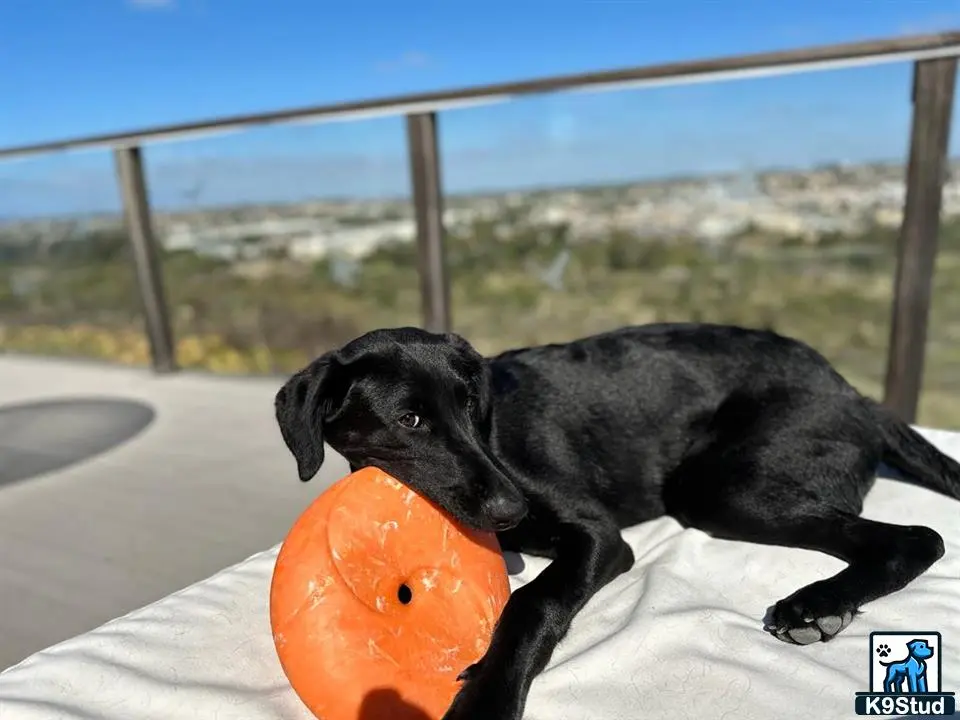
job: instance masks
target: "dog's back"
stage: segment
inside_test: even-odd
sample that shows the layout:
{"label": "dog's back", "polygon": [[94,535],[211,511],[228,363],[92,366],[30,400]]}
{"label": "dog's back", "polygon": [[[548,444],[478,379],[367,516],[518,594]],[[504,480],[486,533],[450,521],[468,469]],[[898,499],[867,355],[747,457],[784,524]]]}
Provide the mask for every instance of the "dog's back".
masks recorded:
{"label": "dog's back", "polygon": [[765,387],[788,385],[818,393],[855,393],[821,356],[806,345],[767,331],[703,324],[664,324],[624,328],[570,342],[509,351],[488,359],[492,374],[494,418],[493,443],[498,452],[525,469],[549,469],[550,481],[574,496],[585,491],[615,511],[622,524],[632,524],[664,513],[660,490],[664,478],[682,459],[696,438],[698,425],[714,414],[722,402],[739,389],[760,393]]}
{"label": "dog's back", "polygon": [[[488,359],[493,383],[494,447],[522,467],[549,468],[554,482],[574,494],[586,490],[615,510],[625,524],[655,517],[666,511],[659,493],[663,480],[701,440],[704,426],[715,420],[720,407],[729,408],[731,398],[756,399],[759,406],[778,393],[819,397],[821,407],[829,407],[836,429],[823,425],[824,432],[851,433],[875,443],[885,462],[915,478],[921,485],[960,498],[960,464],[947,457],[877,403],[862,396],[812,346],[770,331],[700,323],[662,323],[621,329],[568,342],[508,351]],[[750,411],[732,418],[740,425],[750,425]],[[809,423],[826,422],[826,417],[809,417]]]}
{"label": "dog's back", "polygon": [[538,384],[529,390],[537,391],[543,382],[560,389],[558,400],[587,401],[598,392],[605,393],[604,400],[616,389],[627,405],[635,405],[638,396],[654,415],[663,404],[677,405],[690,402],[719,404],[728,394],[738,389],[762,390],[772,385],[788,386],[813,392],[855,394],[853,388],[837,373],[823,356],[808,345],[770,331],[708,324],[682,323],[663,323],[644,326],[633,326],[568,342],[507,351],[490,359],[491,365],[502,379],[500,389],[510,389],[503,379],[535,376]]}

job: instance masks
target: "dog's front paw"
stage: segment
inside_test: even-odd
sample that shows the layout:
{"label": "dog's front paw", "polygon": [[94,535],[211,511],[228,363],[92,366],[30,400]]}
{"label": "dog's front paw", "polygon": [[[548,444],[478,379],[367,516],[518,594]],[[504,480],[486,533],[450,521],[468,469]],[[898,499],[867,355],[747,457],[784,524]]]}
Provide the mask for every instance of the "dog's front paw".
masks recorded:
{"label": "dog's front paw", "polygon": [[805,645],[820,641],[827,642],[848,626],[857,613],[857,609],[849,603],[821,592],[814,585],[800,590],[789,597],[778,602],[773,609],[771,621],[766,628],[778,638],[785,642]]}
{"label": "dog's front paw", "polygon": [[463,671],[459,677],[464,683],[442,720],[521,720],[523,708],[523,701],[514,682],[506,677],[499,677],[487,671],[488,664],[482,660]]}

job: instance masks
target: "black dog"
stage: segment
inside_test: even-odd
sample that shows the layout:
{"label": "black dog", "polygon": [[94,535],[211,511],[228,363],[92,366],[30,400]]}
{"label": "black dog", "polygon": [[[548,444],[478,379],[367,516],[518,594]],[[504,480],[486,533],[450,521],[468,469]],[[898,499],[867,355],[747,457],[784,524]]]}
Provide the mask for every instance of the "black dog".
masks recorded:
{"label": "black dog", "polygon": [[467,526],[497,531],[503,548],[552,558],[552,562],[537,578],[511,595],[484,659],[461,674],[464,682],[445,719],[515,720],[521,717],[531,682],[545,667],[576,614],[601,587],[631,567],[635,559],[619,530],[665,514],[716,537],[819,550],[849,563],[839,574],[804,587],[775,605],[770,628],[781,640],[803,643],[829,639],[845,627],[863,604],[904,587],[944,554],[942,538],[930,528],[890,525],[858,517],[881,461],[901,471],[923,486],[960,499],[960,467],[879,405],[858,393],[813,348],[771,332],[702,324],[659,324],[624,329],[568,343],[521,349],[484,359],[461,337],[409,328],[373,331],[319,358],[290,379],[276,396],[277,421],[305,482],[315,475],[323,462],[325,440],[347,459],[352,469],[374,464],[414,487]]}

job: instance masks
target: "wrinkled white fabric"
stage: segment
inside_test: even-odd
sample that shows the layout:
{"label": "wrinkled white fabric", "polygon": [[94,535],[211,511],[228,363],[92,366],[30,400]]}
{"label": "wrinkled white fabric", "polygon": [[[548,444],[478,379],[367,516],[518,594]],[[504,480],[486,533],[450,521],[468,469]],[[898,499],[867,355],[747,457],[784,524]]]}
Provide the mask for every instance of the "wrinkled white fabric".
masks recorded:
{"label": "wrinkled white fabric", "polygon": [[[866,502],[866,517],[902,524],[928,524],[945,536],[947,555],[905,590],[872,603],[832,642],[802,647],[784,644],[762,631],[762,619],[768,606],[801,586],[840,570],[841,562],[814,552],[715,540],[666,518],[629,529],[624,534],[636,553],[637,565],[594,597],[576,620],[545,671],[533,684],[525,717],[531,720],[639,720],[643,718],[759,720],[854,717],[854,693],[868,690],[869,634],[872,630],[941,631],[943,690],[960,690],[960,503],[910,485],[881,478]],[[39,653],[0,675],[0,719],[5,720],[288,720],[312,720],[286,682],[276,658],[268,621],[268,589],[277,547],[151,605]],[[923,431],[946,452],[960,458],[960,434]],[[546,561],[524,557],[526,567],[512,578],[514,588],[531,580]]]}

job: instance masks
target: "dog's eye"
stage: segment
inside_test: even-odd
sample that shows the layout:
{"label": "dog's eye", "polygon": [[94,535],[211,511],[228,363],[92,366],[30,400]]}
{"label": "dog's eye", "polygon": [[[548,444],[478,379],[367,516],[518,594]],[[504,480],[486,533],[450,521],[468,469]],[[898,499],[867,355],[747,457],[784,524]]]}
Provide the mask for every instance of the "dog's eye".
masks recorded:
{"label": "dog's eye", "polygon": [[398,419],[399,424],[410,429],[414,429],[420,426],[422,421],[420,416],[411,412],[402,414]]}

